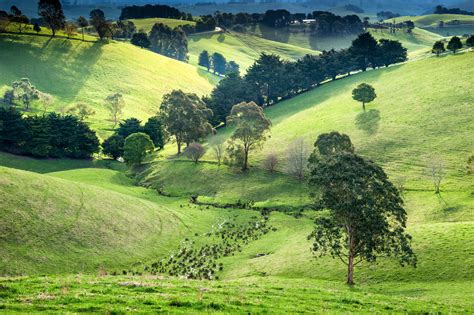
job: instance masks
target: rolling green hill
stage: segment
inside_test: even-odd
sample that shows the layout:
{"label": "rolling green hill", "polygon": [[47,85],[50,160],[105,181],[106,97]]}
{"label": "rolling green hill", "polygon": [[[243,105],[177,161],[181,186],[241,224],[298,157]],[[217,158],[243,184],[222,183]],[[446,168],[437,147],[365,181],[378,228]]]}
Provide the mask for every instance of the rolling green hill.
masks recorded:
{"label": "rolling green hill", "polygon": [[24,35],[10,35],[2,34],[0,38],[0,74],[0,94],[13,82],[27,76],[38,89],[54,96],[55,100],[51,109],[58,110],[82,101],[95,109],[96,115],[91,118],[92,127],[104,135],[112,125],[104,101],[107,96],[117,92],[123,94],[126,104],[124,111],[124,117],[134,116],[143,119],[157,112],[163,94],[175,89],[179,89],[200,94],[206,94],[210,92],[217,79],[203,70],[188,64],[171,59],[130,44],[112,41],[91,43],[60,38],[52,39],[48,37]]}
{"label": "rolling green hill", "polygon": [[139,30],[143,30],[148,33],[156,23],[160,23],[168,26],[171,28],[173,28],[184,25],[193,25],[197,24],[193,21],[181,20],[174,19],[160,18],[148,18],[144,19],[130,19],[130,21],[134,23],[138,31]]}
{"label": "rolling green hill", "polygon": [[319,52],[308,49],[264,39],[253,35],[227,31],[227,32],[195,34],[188,37],[190,61],[191,64],[197,65],[199,55],[203,50],[207,50],[211,54],[215,52],[221,53],[228,61],[232,60],[239,64],[240,68],[244,70],[250,66],[259,56],[262,52],[278,54],[284,59],[293,60],[297,59],[307,54],[316,54]]}
{"label": "rolling green hill", "polygon": [[[63,168],[57,161],[43,161],[20,157],[15,163],[16,167],[39,171],[48,170],[47,175],[0,166],[0,245],[2,252],[0,263],[0,274],[32,274],[45,273],[96,272],[100,268],[122,272],[122,268],[127,270],[135,264],[165,256],[174,250],[184,238],[199,233],[208,232],[213,224],[231,215],[227,211],[210,209],[205,212],[193,207],[182,208],[183,200],[161,197],[154,192],[134,185],[133,181],[119,171],[96,164],[76,164],[72,161],[64,160]],[[0,154],[2,165],[14,166],[8,162],[18,158],[8,154]],[[109,167],[116,168],[115,163],[109,162]]]}

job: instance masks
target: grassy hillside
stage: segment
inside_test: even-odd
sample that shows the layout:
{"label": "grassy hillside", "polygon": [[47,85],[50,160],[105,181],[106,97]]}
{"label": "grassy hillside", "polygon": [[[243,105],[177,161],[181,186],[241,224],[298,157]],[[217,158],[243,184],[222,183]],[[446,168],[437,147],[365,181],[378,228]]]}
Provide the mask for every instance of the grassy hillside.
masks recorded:
{"label": "grassy hillside", "polygon": [[455,20],[460,21],[461,24],[474,24],[474,16],[453,14],[429,14],[431,15],[413,16],[406,16],[398,17],[394,19],[386,20],[389,22],[396,21],[394,22],[399,23],[410,20],[414,22],[416,27],[433,27],[438,26],[439,22],[442,21],[446,23]]}
{"label": "grassy hillside", "polygon": [[219,33],[215,33],[195,34],[188,37],[190,59],[189,60],[190,64],[198,65],[198,56],[203,50],[207,50],[211,54],[215,52],[221,53],[228,61],[232,60],[238,63],[243,70],[249,67],[259,56],[262,52],[278,54],[284,59],[293,60],[297,59],[307,54],[317,54],[318,52],[308,49],[264,39],[253,35],[234,32],[223,32]]}
{"label": "grassy hillside", "polygon": [[[426,169],[429,158],[435,156],[445,160],[447,175],[442,189],[453,194],[453,208],[459,201],[461,209],[469,203],[469,195],[473,185],[466,173],[466,162],[474,147],[473,139],[469,136],[472,128],[473,99],[468,78],[473,76],[473,59],[469,53],[426,59],[388,68],[371,71],[333,82],[267,109],[266,114],[272,121],[271,137],[265,144],[263,150],[251,157],[254,167],[261,170],[264,156],[271,152],[278,154],[282,160],[279,167],[281,171],[285,171],[285,150],[294,139],[303,137],[309,150],[320,133],[336,130],[349,134],[359,152],[381,164],[393,179],[404,179],[408,189],[430,191],[431,185]],[[191,163],[169,160],[157,163],[157,168],[144,179],[148,183],[154,183],[166,191],[189,193],[193,191],[207,197],[229,199],[238,199],[243,186],[239,185],[229,190],[227,171],[219,171],[214,163],[195,166]],[[267,172],[250,171],[248,187],[254,187],[260,181],[259,191],[272,191],[271,195],[254,193],[249,199],[264,203],[275,198],[280,193],[285,196],[284,185],[274,185]],[[378,98],[368,105],[368,111],[363,113],[360,104],[351,99],[351,90],[362,81],[374,85]],[[193,181],[179,179],[194,173]],[[221,136],[228,136],[231,130],[220,130]],[[168,154],[175,154],[174,145],[167,149]],[[232,178],[247,177],[237,172]],[[289,203],[299,199],[292,193],[293,197]],[[300,189],[301,194],[306,195],[305,189]],[[210,152],[206,159],[212,160]],[[208,184],[211,177],[215,182]],[[205,189],[214,186],[215,190]],[[294,187],[291,191],[299,190]]]}
{"label": "grassy hillside", "polygon": [[443,37],[435,33],[426,30],[421,28],[415,28],[412,33],[408,33],[403,30],[397,30],[395,34],[391,34],[388,30],[372,29],[370,31],[373,36],[377,39],[385,39],[396,40],[400,41],[405,48],[407,48],[409,58],[413,60],[414,59],[422,57],[427,54],[431,54],[431,50],[434,43],[439,40],[443,40]]}
{"label": "grassy hillside", "polygon": [[0,274],[37,273],[95,272],[102,266],[105,270],[119,270],[131,268],[135,263],[164,256],[174,249],[184,238],[198,232],[207,232],[218,219],[226,216],[226,212],[209,210],[204,213],[197,209],[188,208],[184,211],[180,207],[180,201],[158,197],[154,192],[133,185],[132,181],[119,172],[108,169],[83,169],[66,171],[44,175],[0,167],[0,194],[2,201],[0,208],[0,240],[2,251],[0,266]]}
{"label": "grassy hillside", "polygon": [[216,81],[215,77],[191,65],[168,58],[126,43],[114,42],[99,42],[91,43],[57,38],[51,39],[47,37],[23,35],[0,35],[0,74],[0,94],[14,81],[26,76],[42,91],[53,95],[55,100],[51,109],[58,110],[82,101],[95,109],[96,115],[91,118],[93,128],[104,134],[111,125],[108,112],[103,101],[108,95],[118,92],[123,94],[126,104],[124,111],[124,117],[134,116],[143,119],[157,112],[162,96],[173,89],[179,89],[200,94],[208,94]]}
{"label": "grassy hillside", "polygon": [[144,19],[130,19],[130,21],[134,23],[138,31],[139,30],[143,30],[148,33],[156,23],[159,23],[164,24],[172,28],[173,28],[184,25],[193,25],[197,24],[193,21],[181,20],[174,19],[160,18],[148,18]]}
{"label": "grassy hillside", "polygon": [[[447,14],[430,14],[432,15],[416,16],[405,16],[394,19],[397,23],[409,20],[413,21],[417,27],[423,28],[430,32],[438,34],[442,36],[448,36],[470,34],[474,33],[474,16],[465,15]],[[451,25],[445,24],[443,28],[438,27],[440,21],[447,23],[454,21],[458,21],[455,25]],[[392,19],[387,21],[393,21]]]}

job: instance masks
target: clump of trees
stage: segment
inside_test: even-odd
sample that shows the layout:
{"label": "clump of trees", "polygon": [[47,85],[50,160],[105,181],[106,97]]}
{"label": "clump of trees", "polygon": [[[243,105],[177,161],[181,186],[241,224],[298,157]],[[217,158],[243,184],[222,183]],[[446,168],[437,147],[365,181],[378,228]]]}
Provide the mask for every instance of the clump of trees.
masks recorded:
{"label": "clump of trees", "polygon": [[142,48],[146,48],[150,47],[151,44],[146,33],[142,32],[138,32],[133,34],[131,41],[132,44],[138,46]]}
{"label": "clump of trees", "polygon": [[14,106],[18,103],[21,103],[23,106],[23,110],[29,111],[33,102],[40,101],[44,103],[44,108],[48,105],[52,98],[49,94],[40,91],[32,84],[28,78],[23,78],[19,80],[12,83],[12,87],[5,92],[3,98],[3,102],[9,106]]}
{"label": "clump of trees", "polygon": [[334,258],[340,259],[347,267],[347,284],[354,285],[354,267],[362,261],[375,262],[379,256],[391,256],[397,258],[402,266],[407,265],[416,266],[417,259],[410,245],[412,237],[405,232],[407,217],[399,191],[389,180],[383,169],[371,161],[367,160],[356,154],[348,136],[334,132],[320,135],[315,144],[315,149],[309,160],[310,167],[309,184],[314,190],[313,196],[317,205],[321,208],[327,209],[326,215],[318,217],[315,221],[315,229],[307,238],[313,241],[312,251],[318,255],[329,255]]}
{"label": "clump of trees", "polygon": [[161,4],[153,5],[148,4],[143,6],[138,6],[136,5],[123,7],[121,11],[120,20],[134,19],[153,18],[160,18],[181,19],[185,19],[192,20],[192,16],[188,14],[184,13],[173,7],[166,5],[159,5]]}
{"label": "clump of trees", "polygon": [[362,103],[363,109],[365,113],[366,109],[365,104],[368,103],[372,102],[377,96],[375,92],[375,89],[370,85],[366,83],[361,83],[352,91],[352,95],[353,99]]}
{"label": "clump of trees", "polygon": [[161,116],[153,116],[148,119],[146,123],[142,126],[141,121],[136,118],[130,118],[126,119],[120,123],[118,128],[115,130],[114,134],[105,140],[102,145],[104,154],[113,158],[116,159],[120,157],[124,157],[124,151],[125,139],[131,135],[137,133],[144,133],[150,138],[155,148],[162,149],[167,142],[168,138]]}
{"label": "clump of trees", "polygon": [[95,115],[95,111],[86,104],[84,103],[78,103],[67,109],[67,113],[74,116],[78,117],[81,121],[85,120],[91,116]]}
{"label": "clump of trees", "polygon": [[184,142],[188,147],[190,143],[198,141],[202,138],[210,134],[213,130],[212,125],[208,122],[212,115],[212,111],[206,105],[196,94],[190,93],[185,93],[180,90],[175,90],[164,96],[160,109],[160,113],[163,119],[163,122],[169,134],[174,136],[177,146],[177,153],[180,154]]}
{"label": "clump of trees", "polygon": [[267,139],[271,125],[271,121],[263,114],[263,109],[253,102],[247,103],[243,102],[232,107],[231,113],[227,119],[229,123],[235,126],[235,130],[231,137],[231,139],[238,142],[242,146],[243,152],[243,157],[242,170],[244,171],[248,170],[248,158],[251,150],[261,147],[262,143]]}
{"label": "clump of trees", "polygon": [[188,43],[186,35],[182,28],[178,27],[173,29],[168,26],[161,23],[158,23],[153,26],[148,38],[150,43],[150,49],[155,52],[166,56],[172,58],[179,60],[186,61],[188,60]]}
{"label": "clump of trees", "polygon": [[88,125],[80,120],[76,117],[69,115],[64,116],[53,113],[47,114],[40,116],[29,116],[25,117],[18,111],[14,108],[0,108],[0,150],[16,154],[30,155],[36,157],[47,158],[51,157],[58,158],[68,157],[69,158],[89,158],[95,153],[99,152],[99,141],[95,132],[90,129]]}

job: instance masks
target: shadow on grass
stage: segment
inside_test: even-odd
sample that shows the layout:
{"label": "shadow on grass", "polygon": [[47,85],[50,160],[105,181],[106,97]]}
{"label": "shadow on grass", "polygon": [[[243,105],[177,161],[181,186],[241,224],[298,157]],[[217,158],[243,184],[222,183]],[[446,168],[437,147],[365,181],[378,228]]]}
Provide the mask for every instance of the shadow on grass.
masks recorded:
{"label": "shadow on grass", "polygon": [[364,112],[359,113],[356,117],[355,123],[358,129],[362,130],[369,135],[373,135],[377,133],[379,127],[380,117],[380,111],[375,109],[371,109],[370,111]]}

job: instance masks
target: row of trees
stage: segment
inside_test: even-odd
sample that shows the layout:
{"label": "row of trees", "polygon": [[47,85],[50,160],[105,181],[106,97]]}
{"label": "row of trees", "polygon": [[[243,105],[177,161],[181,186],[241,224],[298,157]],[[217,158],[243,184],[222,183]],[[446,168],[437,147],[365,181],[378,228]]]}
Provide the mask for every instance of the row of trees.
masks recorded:
{"label": "row of trees", "polygon": [[363,33],[356,38],[349,49],[338,51],[333,50],[325,52],[319,56],[307,55],[295,62],[286,61],[275,55],[262,54],[258,60],[248,69],[246,74],[243,78],[233,72],[220,81],[216,88],[212,91],[210,96],[203,98],[207,105],[213,112],[212,123],[216,125],[224,123],[233,105],[242,102],[254,102],[261,106],[267,106],[290,97],[319,85],[324,81],[359,70],[365,71],[369,67],[387,66],[407,60],[407,50],[397,41],[383,39],[378,42],[368,33]]}
{"label": "row of trees", "polygon": [[153,18],[161,18],[180,19],[193,21],[192,16],[181,11],[173,7],[166,5],[162,5],[158,4],[154,5],[148,4],[143,6],[138,6],[136,5],[123,7],[121,11],[120,20],[134,19]]}
{"label": "row of trees", "polygon": [[[454,53],[458,50],[463,48],[463,44],[460,38],[456,36],[453,36],[449,41],[446,47],[443,41],[439,41],[435,42],[432,49],[432,53],[437,55],[438,56],[442,53],[446,52],[446,48],[451,51]],[[474,47],[474,35],[470,35],[466,40],[466,46],[469,47]]]}
{"label": "row of trees", "polygon": [[87,158],[92,156],[92,154],[99,152],[99,141],[95,132],[90,129],[88,125],[74,116],[68,115],[64,116],[53,113],[47,115],[37,116],[28,116],[24,117],[19,111],[11,107],[9,108],[0,108],[0,150],[17,154],[21,154],[44,158],[51,157]]}
{"label": "row of trees", "polygon": [[214,74],[225,75],[232,73],[240,73],[239,66],[236,62],[232,61],[227,61],[225,57],[221,53],[216,52],[211,55],[209,53],[206,49],[200,53],[198,63],[201,66],[207,69],[207,71],[213,70]]}

